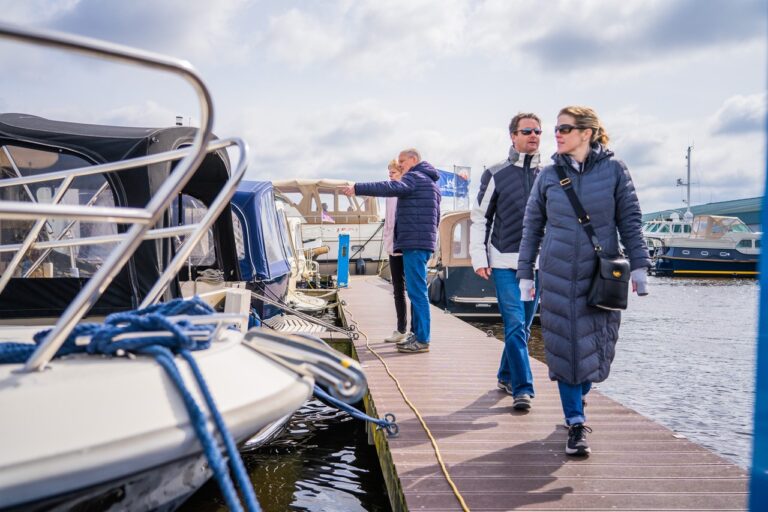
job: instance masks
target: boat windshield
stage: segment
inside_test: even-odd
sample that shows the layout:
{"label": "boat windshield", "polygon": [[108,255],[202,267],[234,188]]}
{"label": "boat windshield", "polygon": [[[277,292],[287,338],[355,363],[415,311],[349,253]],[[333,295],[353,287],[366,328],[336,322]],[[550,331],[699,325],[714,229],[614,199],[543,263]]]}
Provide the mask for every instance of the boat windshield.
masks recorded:
{"label": "boat windshield", "polygon": [[[106,242],[97,244],[30,250],[14,273],[14,277],[88,277],[97,271],[114,247],[116,242]],[[67,205],[96,206],[115,206],[112,191],[103,175],[77,176],[66,191],[62,192],[62,180],[42,182],[0,188],[0,201],[17,201],[46,204],[57,203]],[[90,166],[91,162],[70,154],[6,145],[0,151],[0,179],[23,177]],[[49,219],[35,241],[40,242],[67,240],[117,234],[117,224],[55,219]],[[34,221],[0,219],[0,244],[20,244],[31,230]],[[0,253],[0,274],[13,257],[13,252]]]}

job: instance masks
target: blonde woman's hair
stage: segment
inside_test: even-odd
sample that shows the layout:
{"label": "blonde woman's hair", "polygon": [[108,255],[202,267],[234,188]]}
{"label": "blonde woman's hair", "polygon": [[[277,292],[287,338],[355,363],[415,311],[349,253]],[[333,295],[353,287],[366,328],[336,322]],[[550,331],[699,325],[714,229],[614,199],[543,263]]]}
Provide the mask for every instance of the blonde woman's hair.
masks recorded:
{"label": "blonde woman's hair", "polygon": [[603,145],[608,145],[609,137],[605,129],[599,119],[596,113],[592,108],[583,106],[570,106],[562,108],[558,115],[569,115],[573,117],[578,128],[592,128],[591,143],[597,142]]}
{"label": "blonde woman's hair", "polygon": [[396,159],[392,159],[389,163],[388,166],[388,170],[393,168],[397,168],[398,164],[397,160]]}

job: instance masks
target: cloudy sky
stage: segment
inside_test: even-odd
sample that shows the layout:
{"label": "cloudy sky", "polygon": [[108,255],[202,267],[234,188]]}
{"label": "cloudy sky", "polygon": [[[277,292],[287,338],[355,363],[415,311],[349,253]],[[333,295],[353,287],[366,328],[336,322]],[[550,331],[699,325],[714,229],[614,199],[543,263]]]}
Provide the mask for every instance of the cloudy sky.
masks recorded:
{"label": "cloudy sky", "polygon": [[[554,150],[553,126],[560,107],[579,103],[596,108],[612,138],[611,146],[632,170],[644,211],[683,206],[684,188],[674,186],[677,178],[685,178],[685,148],[692,144],[692,204],[762,195],[765,168],[767,6],[765,0],[549,0],[545,2],[510,0],[340,0],[308,1],[226,0],[0,0],[2,21],[95,37],[185,59],[195,66],[213,92],[217,135],[243,137],[252,149],[248,178],[318,177],[375,180],[385,178],[387,162],[403,147],[416,146],[433,165],[471,165],[475,187],[483,168],[506,158],[509,142],[507,127],[510,117],[521,110],[537,112],[545,124],[542,148],[546,161]],[[191,90],[178,79],[0,40],[0,111],[23,112],[61,120],[145,126],[172,125],[177,114],[194,124],[199,116]]]}

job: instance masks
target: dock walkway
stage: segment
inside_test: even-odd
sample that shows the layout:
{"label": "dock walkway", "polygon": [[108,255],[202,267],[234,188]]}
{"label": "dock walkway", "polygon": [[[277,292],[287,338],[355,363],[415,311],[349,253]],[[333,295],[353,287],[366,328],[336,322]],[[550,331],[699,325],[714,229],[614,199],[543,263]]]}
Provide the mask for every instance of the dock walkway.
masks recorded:
{"label": "dock walkway", "polygon": [[[340,296],[346,301],[345,313],[370,340],[370,347],[380,354],[426,422],[436,441],[449,473],[471,511],[527,510],[746,510],[747,504],[748,472],[597,392],[590,392],[587,408],[588,424],[595,430],[588,438],[593,454],[587,459],[568,458],[563,452],[567,433],[555,383],[548,380],[546,365],[531,359],[537,395],[529,412],[514,411],[511,397],[496,388],[496,372],[502,344],[476,328],[436,308],[432,308],[432,345],[429,353],[399,354],[394,345],[380,341],[392,332],[395,321],[390,284],[374,276],[354,278]],[[426,511],[461,510],[459,502],[441,471],[427,435],[382,364],[367,347],[364,335],[353,343],[368,378],[371,398],[370,409],[380,416],[387,412],[395,413],[401,436],[386,440],[380,430],[374,436],[394,510]]]}

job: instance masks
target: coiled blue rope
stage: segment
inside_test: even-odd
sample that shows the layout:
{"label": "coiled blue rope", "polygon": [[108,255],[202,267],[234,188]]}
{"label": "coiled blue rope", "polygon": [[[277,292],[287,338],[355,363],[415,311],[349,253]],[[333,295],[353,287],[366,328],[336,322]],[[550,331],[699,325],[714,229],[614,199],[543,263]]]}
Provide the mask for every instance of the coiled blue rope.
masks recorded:
{"label": "coiled blue rope", "polygon": [[[195,325],[185,320],[174,323],[168,320],[167,316],[212,314],[214,310],[198,297],[187,300],[177,299],[140,310],[109,315],[103,324],[81,324],[76,327],[57,352],[56,357],[77,353],[102,354],[113,355],[127,352],[153,356],[164,369],[177,388],[183,400],[193,426],[229,509],[238,512],[243,511],[238,495],[228,471],[226,462],[218,448],[214,435],[207,428],[205,414],[187,388],[175,362],[174,354],[178,354],[186,360],[192,371],[199,389],[204,398],[226,450],[232,472],[243,496],[246,508],[251,512],[259,511],[260,507],[235,443],[217,407],[198,365],[190,352],[210,348],[210,336],[196,341],[183,331],[200,331],[212,333],[213,325]],[[0,344],[0,363],[23,363],[35,351],[36,345],[7,342]],[[162,330],[168,332],[173,336],[158,336],[112,341],[119,334]],[[40,344],[50,330],[35,333],[34,339],[36,344]],[[86,345],[76,345],[76,339],[81,336],[91,336],[91,341]]]}
{"label": "coiled blue rope", "polygon": [[384,419],[373,418],[354,407],[339,400],[333,397],[318,386],[314,386],[313,394],[321,400],[342,410],[354,418],[376,424],[378,428],[386,430],[389,437],[397,437],[399,433],[399,428],[396,423],[396,419],[393,413],[389,413],[385,414]]}

